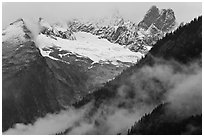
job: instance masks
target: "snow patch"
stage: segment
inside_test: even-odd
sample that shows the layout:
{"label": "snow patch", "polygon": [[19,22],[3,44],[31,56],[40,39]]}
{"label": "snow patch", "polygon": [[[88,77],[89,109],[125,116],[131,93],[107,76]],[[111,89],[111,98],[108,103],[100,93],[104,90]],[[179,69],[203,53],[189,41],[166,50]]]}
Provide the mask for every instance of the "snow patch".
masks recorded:
{"label": "snow patch", "polygon": [[39,48],[42,56],[50,58],[50,59],[63,62],[67,64],[71,64],[69,62],[61,60],[49,55],[52,51],[53,50],[44,50],[40,48]]}

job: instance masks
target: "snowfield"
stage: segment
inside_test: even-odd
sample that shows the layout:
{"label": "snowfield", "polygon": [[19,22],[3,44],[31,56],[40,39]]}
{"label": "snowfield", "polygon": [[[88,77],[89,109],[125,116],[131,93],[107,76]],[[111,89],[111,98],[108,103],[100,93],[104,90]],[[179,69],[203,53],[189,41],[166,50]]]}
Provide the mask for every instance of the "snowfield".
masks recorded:
{"label": "snowfield", "polygon": [[[48,47],[56,47],[60,50],[65,50],[71,52],[71,54],[75,54],[78,57],[82,57],[89,58],[93,61],[93,65],[95,63],[105,64],[103,63],[111,63],[114,65],[118,65],[122,62],[131,63],[136,63],[143,56],[144,56],[142,53],[138,52],[133,52],[128,49],[125,45],[123,46],[116,44],[112,43],[105,39],[98,39],[98,37],[89,33],[83,32],[76,32],[78,33],[74,33],[76,40],[71,40],[59,38],[60,37],[49,36],[42,34],[38,35],[35,37],[35,41],[37,46],[40,50],[42,55],[50,58],[54,60],[60,60],[49,55],[53,51]],[[24,30],[23,31],[24,24],[23,20],[19,20],[14,23],[13,24],[8,26],[2,33],[2,41],[4,42],[8,42],[12,44],[20,44],[27,41]],[[49,24],[42,20],[41,25],[51,29],[51,27]],[[55,25],[55,29],[57,29],[61,30],[61,28]],[[44,50],[42,49],[46,48],[49,50]],[[64,55],[58,55],[61,56],[66,56]]]}
{"label": "snowfield", "polygon": [[49,51],[44,51],[43,48],[56,47],[57,47],[62,50],[66,50],[73,53],[74,54],[79,55],[90,58],[95,63],[101,62],[102,61],[107,62],[105,61],[110,61],[111,63],[117,65],[118,61],[125,62],[135,63],[144,55],[139,52],[133,52],[121,45],[112,43],[105,39],[98,39],[98,37],[89,33],[83,32],[79,32],[75,33],[76,40],[71,40],[63,39],[56,37],[57,40],[54,39],[48,36],[41,34],[37,36],[36,41],[37,45],[40,49],[41,53],[43,56],[47,56],[51,58],[54,58],[49,56]]}

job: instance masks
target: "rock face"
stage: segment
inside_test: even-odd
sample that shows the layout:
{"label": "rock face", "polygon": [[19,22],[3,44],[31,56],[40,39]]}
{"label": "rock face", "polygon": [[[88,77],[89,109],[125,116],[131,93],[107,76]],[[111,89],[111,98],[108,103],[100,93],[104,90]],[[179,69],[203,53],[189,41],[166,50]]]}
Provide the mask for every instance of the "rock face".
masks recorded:
{"label": "rock face", "polygon": [[167,32],[173,28],[176,24],[175,20],[176,20],[174,13],[175,12],[171,9],[163,9],[159,10],[156,6],[152,6],[148,11],[143,19],[138,25],[141,29],[142,28],[146,30],[149,29],[150,26],[153,25],[159,30],[164,31],[162,32]]}
{"label": "rock face", "polygon": [[50,70],[46,64],[46,60],[41,56],[40,51],[36,47],[34,42],[30,38],[31,32],[26,28],[25,23],[22,18],[11,24],[4,32],[2,47],[2,97],[2,114],[3,118],[2,129],[4,131],[10,127],[15,123],[22,122],[26,123],[34,120],[35,116],[41,116],[48,112],[54,112],[55,110],[59,110],[60,106],[55,96],[55,90],[54,83],[56,82],[51,70]]}
{"label": "rock face", "polygon": [[160,16],[159,11],[159,10],[156,6],[152,6],[148,11],[144,17],[144,18],[139,24],[138,23],[139,27],[146,29],[146,30],[150,27],[153,22],[155,22],[156,19]]}
{"label": "rock face", "polygon": [[[59,110],[60,106],[55,95],[55,90],[56,88],[54,83],[56,82],[51,70],[48,67],[44,58],[40,54],[39,50],[35,46],[35,44],[31,41],[21,44],[23,45],[18,45],[19,49],[12,49],[16,52],[9,51],[3,56],[2,67],[2,92],[3,97],[2,100],[2,113],[3,121],[2,126],[4,131],[9,128],[15,123],[23,122],[24,123],[31,122],[36,117],[45,115],[48,112],[53,112]],[[3,44],[3,47],[11,45]],[[3,48],[4,54],[6,49]]]}
{"label": "rock face", "polygon": [[[5,35],[3,37],[2,50],[3,54],[2,59],[2,104],[2,114],[3,118],[2,129],[4,131],[12,126],[13,124],[21,122],[26,123],[30,123],[38,117],[43,116],[49,112],[55,112],[63,108],[63,105],[61,97],[64,91],[64,96],[68,101],[67,103],[74,99],[72,87],[63,82],[65,81],[68,83],[72,83],[68,79],[68,73],[64,72],[64,74],[62,74],[66,66],[59,68],[55,70],[58,66],[63,65],[58,62],[55,62],[49,59],[42,57],[40,50],[36,47],[34,42],[27,36],[31,36],[31,32],[25,27],[25,22],[21,19],[13,23],[4,31]],[[79,83],[86,79],[80,79],[75,83]],[[72,74],[74,79],[76,78],[75,74]],[[63,80],[64,76],[65,77],[64,81]],[[82,76],[82,74],[78,74]],[[74,70],[77,71],[77,69]]]}

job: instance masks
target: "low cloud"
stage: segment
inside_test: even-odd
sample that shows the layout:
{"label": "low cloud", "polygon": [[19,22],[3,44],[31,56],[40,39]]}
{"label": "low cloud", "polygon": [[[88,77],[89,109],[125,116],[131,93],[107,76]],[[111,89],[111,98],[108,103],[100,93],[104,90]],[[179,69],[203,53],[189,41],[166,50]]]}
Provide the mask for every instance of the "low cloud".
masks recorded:
{"label": "low cloud", "polygon": [[185,117],[196,114],[202,114],[202,71],[201,66],[196,63],[191,64],[187,65],[182,65],[174,62],[172,63],[165,63],[161,64],[157,63],[153,66],[145,66],[138,70],[117,89],[116,97],[104,102],[98,107],[94,113],[90,115],[90,111],[92,111],[95,106],[91,103],[79,109],[75,109],[73,108],[66,111],[63,111],[58,114],[48,114],[45,118],[40,118],[32,125],[17,124],[14,128],[8,130],[3,134],[53,134],[57,133],[76,134],[115,134],[120,133],[125,134],[128,128],[133,125],[135,121],[139,120],[145,113],[151,112],[154,107],[159,104],[164,102],[168,102],[171,104],[169,108],[170,114],[175,114],[181,117]]}
{"label": "low cloud", "polygon": [[32,21],[27,19],[23,19],[26,27],[31,31],[32,38],[35,42],[37,36],[39,35],[40,29],[39,25],[37,21],[35,22]]}
{"label": "low cloud", "polygon": [[198,114],[202,114],[202,72],[200,69],[199,71],[193,74],[191,74],[185,77],[185,79],[177,84],[174,89],[171,90],[167,95],[167,101],[170,102],[171,102],[170,108],[169,109],[181,117],[185,117]]}
{"label": "low cloud", "polygon": [[65,111],[66,110],[64,110],[57,114],[48,114],[44,117],[43,118],[39,118],[34,124],[29,124],[27,125],[19,123],[17,124],[12,128],[3,133],[4,134],[16,135],[19,134],[38,134],[43,135],[50,134],[54,134],[62,131],[65,130],[70,127],[78,120],[80,120],[80,118],[83,118],[83,115],[86,109],[86,108],[81,109],[79,110],[71,108]]}

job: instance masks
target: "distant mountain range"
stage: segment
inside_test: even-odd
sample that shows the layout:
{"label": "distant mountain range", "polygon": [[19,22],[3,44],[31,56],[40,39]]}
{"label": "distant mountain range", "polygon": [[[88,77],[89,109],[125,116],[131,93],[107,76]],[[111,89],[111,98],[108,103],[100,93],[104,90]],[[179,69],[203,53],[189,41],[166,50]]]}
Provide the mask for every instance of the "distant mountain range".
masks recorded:
{"label": "distant mountain range", "polygon": [[165,9],[159,10],[156,6],[152,6],[145,15],[142,21],[138,24],[132,22],[128,20],[126,20],[117,12],[112,15],[111,18],[108,18],[102,19],[98,21],[86,21],[86,22],[79,20],[70,21],[68,24],[69,28],[74,31],[82,31],[86,32],[91,33],[98,36],[100,38],[104,38],[108,40],[113,43],[117,43],[121,45],[125,45],[131,50],[136,52],[147,53],[150,47],[148,46],[151,46],[156,43],[156,41],[162,38],[165,34],[174,30],[177,26],[176,19],[174,13],[172,9]]}

